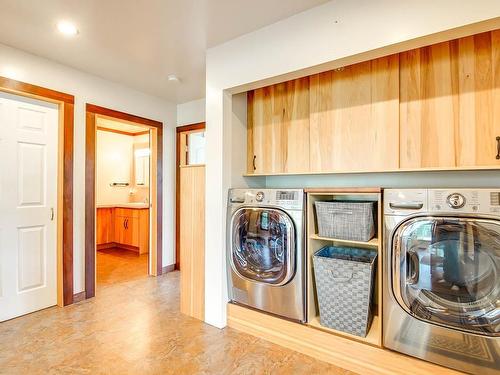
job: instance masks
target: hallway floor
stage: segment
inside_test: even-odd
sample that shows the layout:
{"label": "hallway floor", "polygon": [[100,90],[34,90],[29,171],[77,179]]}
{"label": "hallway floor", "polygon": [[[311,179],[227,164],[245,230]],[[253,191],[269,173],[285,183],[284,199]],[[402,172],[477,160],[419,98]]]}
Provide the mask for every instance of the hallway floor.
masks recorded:
{"label": "hallway floor", "polygon": [[134,280],[148,276],[148,254],[139,255],[138,253],[132,251],[115,248],[111,248],[109,249],[101,250],[97,251],[96,266],[97,287]]}
{"label": "hallway floor", "polygon": [[179,272],[172,272],[157,278],[148,277],[100,287],[96,297],[64,308],[51,308],[9,321],[0,324],[0,374],[214,374],[351,374],[349,372],[229,328],[221,330],[179,313]]}

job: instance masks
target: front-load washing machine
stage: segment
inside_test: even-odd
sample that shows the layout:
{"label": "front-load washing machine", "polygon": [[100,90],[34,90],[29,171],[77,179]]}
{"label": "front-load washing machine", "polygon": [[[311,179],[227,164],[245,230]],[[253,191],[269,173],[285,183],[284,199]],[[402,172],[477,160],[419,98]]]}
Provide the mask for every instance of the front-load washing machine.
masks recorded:
{"label": "front-load washing machine", "polygon": [[233,302],[299,322],[306,322],[306,289],[304,235],[304,191],[299,189],[230,189],[228,198],[227,235],[227,253],[228,287],[229,298]]}
{"label": "front-load washing machine", "polygon": [[452,368],[475,374],[500,374],[500,189],[418,189],[384,190],[384,221],[383,344],[387,348]]}

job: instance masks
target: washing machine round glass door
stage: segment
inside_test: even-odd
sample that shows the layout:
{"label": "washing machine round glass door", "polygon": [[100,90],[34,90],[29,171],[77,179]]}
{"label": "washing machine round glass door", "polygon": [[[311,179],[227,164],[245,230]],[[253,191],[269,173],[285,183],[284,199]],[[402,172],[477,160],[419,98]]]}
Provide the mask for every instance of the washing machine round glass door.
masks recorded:
{"label": "washing machine round glass door", "polygon": [[450,217],[419,217],[403,222],[396,231],[393,238],[393,291],[398,302],[406,311],[420,319],[433,323],[461,330],[489,336],[500,336],[500,222],[494,220]]}
{"label": "washing machine round glass door", "polygon": [[231,265],[234,271],[241,277],[251,281],[275,285],[283,285],[290,281],[295,271],[295,231],[293,221],[287,213],[279,209],[267,208],[240,208],[233,214],[231,224]]}

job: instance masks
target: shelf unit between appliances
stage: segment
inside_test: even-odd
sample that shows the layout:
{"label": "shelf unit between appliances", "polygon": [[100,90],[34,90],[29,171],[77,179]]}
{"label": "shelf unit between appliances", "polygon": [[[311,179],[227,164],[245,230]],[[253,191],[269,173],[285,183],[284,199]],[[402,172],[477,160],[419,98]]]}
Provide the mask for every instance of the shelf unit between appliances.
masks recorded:
{"label": "shelf unit between appliances", "polygon": [[[306,225],[307,235],[307,290],[308,300],[307,323],[310,327],[372,345],[382,347],[382,341],[382,261],[382,243],[381,239],[382,227],[382,196],[380,188],[357,188],[343,189],[306,189],[307,209]],[[333,245],[358,248],[378,251],[372,309],[373,319],[367,337],[361,337],[322,326],[319,317],[319,308],[316,295],[313,264],[313,254],[326,245]],[[346,240],[322,237],[318,235],[317,225],[314,205],[316,201],[335,201],[333,200],[368,201],[376,202],[376,228],[375,237],[367,242]]]}

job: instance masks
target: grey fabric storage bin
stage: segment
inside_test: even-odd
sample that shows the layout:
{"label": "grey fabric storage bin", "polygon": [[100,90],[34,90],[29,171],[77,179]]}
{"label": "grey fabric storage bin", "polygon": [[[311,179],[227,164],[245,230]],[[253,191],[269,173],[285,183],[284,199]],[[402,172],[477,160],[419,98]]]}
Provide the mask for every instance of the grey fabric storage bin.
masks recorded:
{"label": "grey fabric storage bin", "polygon": [[376,265],[377,251],[352,248],[327,246],[316,252],[313,257],[314,272],[320,313],[320,322],[323,326],[355,335],[365,337],[369,330],[372,318],[371,303]]}
{"label": "grey fabric storage bin", "polygon": [[329,202],[317,201],[315,203],[319,236],[346,240],[363,241],[369,241],[375,234],[375,202],[345,201],[335,201]]}

